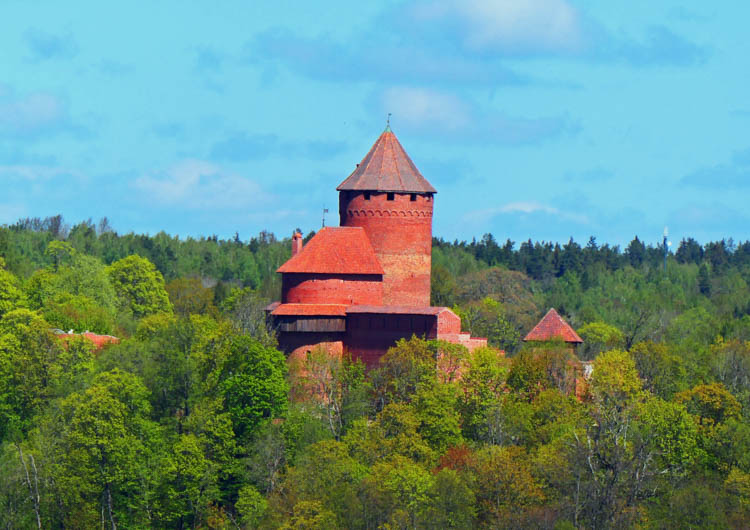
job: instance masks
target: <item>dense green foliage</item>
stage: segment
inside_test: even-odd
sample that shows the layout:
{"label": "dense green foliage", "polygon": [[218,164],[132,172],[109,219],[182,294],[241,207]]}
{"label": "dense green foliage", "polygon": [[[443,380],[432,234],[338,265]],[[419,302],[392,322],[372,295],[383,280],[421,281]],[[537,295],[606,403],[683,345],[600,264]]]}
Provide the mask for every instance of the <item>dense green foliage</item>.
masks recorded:
{"label": "dense green foliage", "polygon": [[[369,372],[358,362],[317,352],[289,367],[265,322],[263,307],[280,289],[274,271],[289,255],[289,243],[264,232],[248,242],[115,234],[105,220],[67,228],[60,217],[0,227],[0,525],[6,528],[299,528],[311,529],[480,528],[745,528],[750,512],[750,243],[683,241],[664,267],[664,252],[634,239],[624,251],[595,243],[497,245],[491,235],[473,243],[434,241],[432,301],[454,308],[472,334],[488,337],[491,347],[469,352],[458,346],[417,338],[401,341]],[[549,307],[556,307],[587,342],[574,353],[563,343],[525,345],[521,339]],[[54,328],[115,334],[123,340],[98,351],[86,339],[56,339]],[[584,380],[577,358],[593,361],[592,377]]]}

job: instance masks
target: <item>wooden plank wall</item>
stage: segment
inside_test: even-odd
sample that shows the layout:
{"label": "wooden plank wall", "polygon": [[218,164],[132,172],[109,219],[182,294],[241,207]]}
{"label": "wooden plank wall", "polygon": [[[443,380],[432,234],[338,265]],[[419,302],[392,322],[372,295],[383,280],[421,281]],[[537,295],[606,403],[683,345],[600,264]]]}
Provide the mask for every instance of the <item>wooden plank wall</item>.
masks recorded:
{"label": "wooden plank wall", "polygon": [[344,317],[325,317],[303,316],[296,317],[294,316],[286,316],[284,317],[277,317],[277,322],[278,330],[284,332],[342,332],[346,331],[346,323]]}

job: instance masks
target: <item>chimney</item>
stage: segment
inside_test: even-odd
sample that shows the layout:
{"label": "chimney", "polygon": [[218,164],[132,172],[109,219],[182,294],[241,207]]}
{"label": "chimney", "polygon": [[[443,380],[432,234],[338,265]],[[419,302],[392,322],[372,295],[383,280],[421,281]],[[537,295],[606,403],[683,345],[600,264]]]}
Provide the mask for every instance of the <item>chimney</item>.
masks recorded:
{"label": "chimney", "polygon": [[303,243],[302,234],[298,232],[295,232],[292,237],[292,249],[291,253],[292,257],[296,255],[301,251],[303,247]]}

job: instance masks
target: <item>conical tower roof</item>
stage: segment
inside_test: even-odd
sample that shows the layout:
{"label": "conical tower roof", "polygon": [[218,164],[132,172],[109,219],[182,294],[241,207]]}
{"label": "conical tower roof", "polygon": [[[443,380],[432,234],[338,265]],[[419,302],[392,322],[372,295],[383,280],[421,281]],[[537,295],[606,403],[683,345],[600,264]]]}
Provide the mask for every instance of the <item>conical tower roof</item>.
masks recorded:
{"label": "conical tower roof", "polygon": [[421,174],[403,148],[393,132],[387,127],[352,174],[337,187],[338,191],[350,190],[413,193],[436,193],[435,189]]}
{"label": "conical tower roof", "polygon": [[570,343],[582,343],[583,341],[577,333],[572,328],[557,312],[553,307],[547,313],[537,325],[524,337],[523,341],[546,341],[554,339],[561,339],[565,342]]}

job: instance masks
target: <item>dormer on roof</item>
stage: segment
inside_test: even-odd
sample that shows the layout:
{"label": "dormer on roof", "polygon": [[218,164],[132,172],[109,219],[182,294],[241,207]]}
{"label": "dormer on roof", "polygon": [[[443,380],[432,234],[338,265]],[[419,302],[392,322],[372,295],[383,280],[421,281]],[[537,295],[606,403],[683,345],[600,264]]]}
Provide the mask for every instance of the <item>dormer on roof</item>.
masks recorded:
{"label": "dormer on roof", "polygon": [[435,189],[421,174],[403,148],[393,132],[387,127],[355,170],[337,187],[337,191],[371,191],[405,193],[436,193]]}
{"label": "dormer on roof", "polygon": [[576,345],[584,342],[573,329],[557,312],[554,308],[551,308],[541,320],[524,338],[524,342],[535,341],[546,341],[560,339],[567,343]]}

